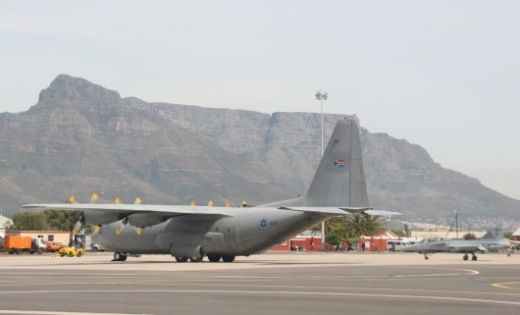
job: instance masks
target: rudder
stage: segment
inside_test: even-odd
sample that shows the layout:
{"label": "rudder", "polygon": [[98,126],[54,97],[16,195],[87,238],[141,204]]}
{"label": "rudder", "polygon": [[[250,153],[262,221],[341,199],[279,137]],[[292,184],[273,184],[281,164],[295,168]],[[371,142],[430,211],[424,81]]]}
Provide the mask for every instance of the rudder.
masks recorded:
{"label": "rudder", "polygon": [[362,155],[362,151],[359,130],[359,124],[356,116],[351,116],[339,121],[336,125],[308,191],[304,198],[304,206],[318,206],[322,207],[331,206],[360,207],[368,207],[368,197]]}

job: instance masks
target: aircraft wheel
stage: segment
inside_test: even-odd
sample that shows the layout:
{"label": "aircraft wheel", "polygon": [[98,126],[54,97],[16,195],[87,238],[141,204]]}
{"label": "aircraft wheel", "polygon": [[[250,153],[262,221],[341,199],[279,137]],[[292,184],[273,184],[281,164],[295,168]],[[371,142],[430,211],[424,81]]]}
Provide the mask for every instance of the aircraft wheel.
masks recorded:
{"label": "aircraft wheel", "polygon": [[467,261],[468,259],[468,255],[464,255],[463,258],[464,261]]}
{"label": "aircraft wheel", "polygon": [[202,256],[198,257],[191,257],[189,258],[190,262],[200,262],[204,259],[203,258]]}
{"label": "aircraft wheel", "polygon": [[114,255],[114,261],[126,261],[127,257],[128,256],[119,252],[115,252]]}
{"label": "aircraft wheel", "polygon": [[430,258],[427,256],[423,257],[427,260]]}
{"label": "aircraft wheel", "polygon": [[477,256],[473,255],[472,257],[472,261],[477,261]]}
{"label": "aircraft wheel", "polygon": [[183,263],[188,261],[189,258],[184,256],[175,256],[176,261],[179,262]]}
{"label": "aircraft wheel", "polygon": [[208,258],[210,262],[219,262],[221,258],[221,256],[217,255],[208,255]]}
{"label": "aircraft wheel", "polygon": [[234,261],[235,260],[235,256],[222,256],[222,260],[225,262],[228,262],[229,263]]}

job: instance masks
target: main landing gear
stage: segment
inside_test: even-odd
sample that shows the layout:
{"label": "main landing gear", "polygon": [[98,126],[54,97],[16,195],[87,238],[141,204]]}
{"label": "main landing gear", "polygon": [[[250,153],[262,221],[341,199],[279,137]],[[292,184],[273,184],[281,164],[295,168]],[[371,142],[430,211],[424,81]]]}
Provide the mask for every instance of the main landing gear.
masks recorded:
{"label": "main landing gear", "polygon": [[[226,256],[214,255],[208,255],[208,260],[211,262],[218,262],[221,260],[230,263],[234,261],[236,256],[232,256],[224,255]],[[203,259],[203,257],[191,257],[179,256],[175,256],[175,260],[178,262],[187,262],[188,260],[191,262],[201,262]]]}
{"label": "main landing gear", "polygon": [[[224,255],[225,256],[217,255],[208,255],[208,260],[211,262],[218,262],[221,260],[228,263],[234,262],[236,256],[232,256]],[[175,260],[178,262],[184,263],[189,261],[192,262],[199,262],[203,261],[203,256],[198,257],[176,256],[175,255]],[[113,257],[113,261],[126,261],[128,254],[119,252],[115,252]]]}
{"label": "main landing gear", "polygon": [[[473,253],[471,253],[472,256],[471,260],[473,261],[477,261],[477,256]],[[469,257],[467,252],[463,257],[463,260],[466,261],[467,261]]]}
{"label": "main landing gear", "polygon": [[189,260],[191,262],[201,262],[203,259],[203,257],[195,257],[179,256],[175,256],[175,260],[182,263],[187,262]]}
{"label": "main landing gear", "polygon": [[126,261],[126,260],[128,256],[128,255],[118,252],[115,252],[114,255],[114,259],[112,260],[117,261]]}

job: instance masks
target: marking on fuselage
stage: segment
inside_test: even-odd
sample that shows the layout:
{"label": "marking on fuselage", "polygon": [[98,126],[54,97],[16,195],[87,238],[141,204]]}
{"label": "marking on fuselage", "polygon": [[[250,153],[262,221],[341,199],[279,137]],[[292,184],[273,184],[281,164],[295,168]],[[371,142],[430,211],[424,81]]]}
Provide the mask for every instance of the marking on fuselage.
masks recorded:
{"label": "marking on fuselage", "polygon": [[260,221],[260,227],[261,229],[265,229],[267,228],[269,224],[269,220],[266,218],[261,218]]}

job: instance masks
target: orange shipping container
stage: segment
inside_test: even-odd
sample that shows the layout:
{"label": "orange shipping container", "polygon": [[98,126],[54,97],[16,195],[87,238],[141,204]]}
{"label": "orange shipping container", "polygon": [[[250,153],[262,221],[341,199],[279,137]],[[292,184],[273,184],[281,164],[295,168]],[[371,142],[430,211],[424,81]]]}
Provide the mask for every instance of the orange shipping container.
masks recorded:
{"label": "orange shipping container", "polygon": [[7,235],[9,236],[5,236],[4,243],[4,248],[7,249],[31,249],[32,247],[32,241],[31,237],[25,236],[17,236]]}

